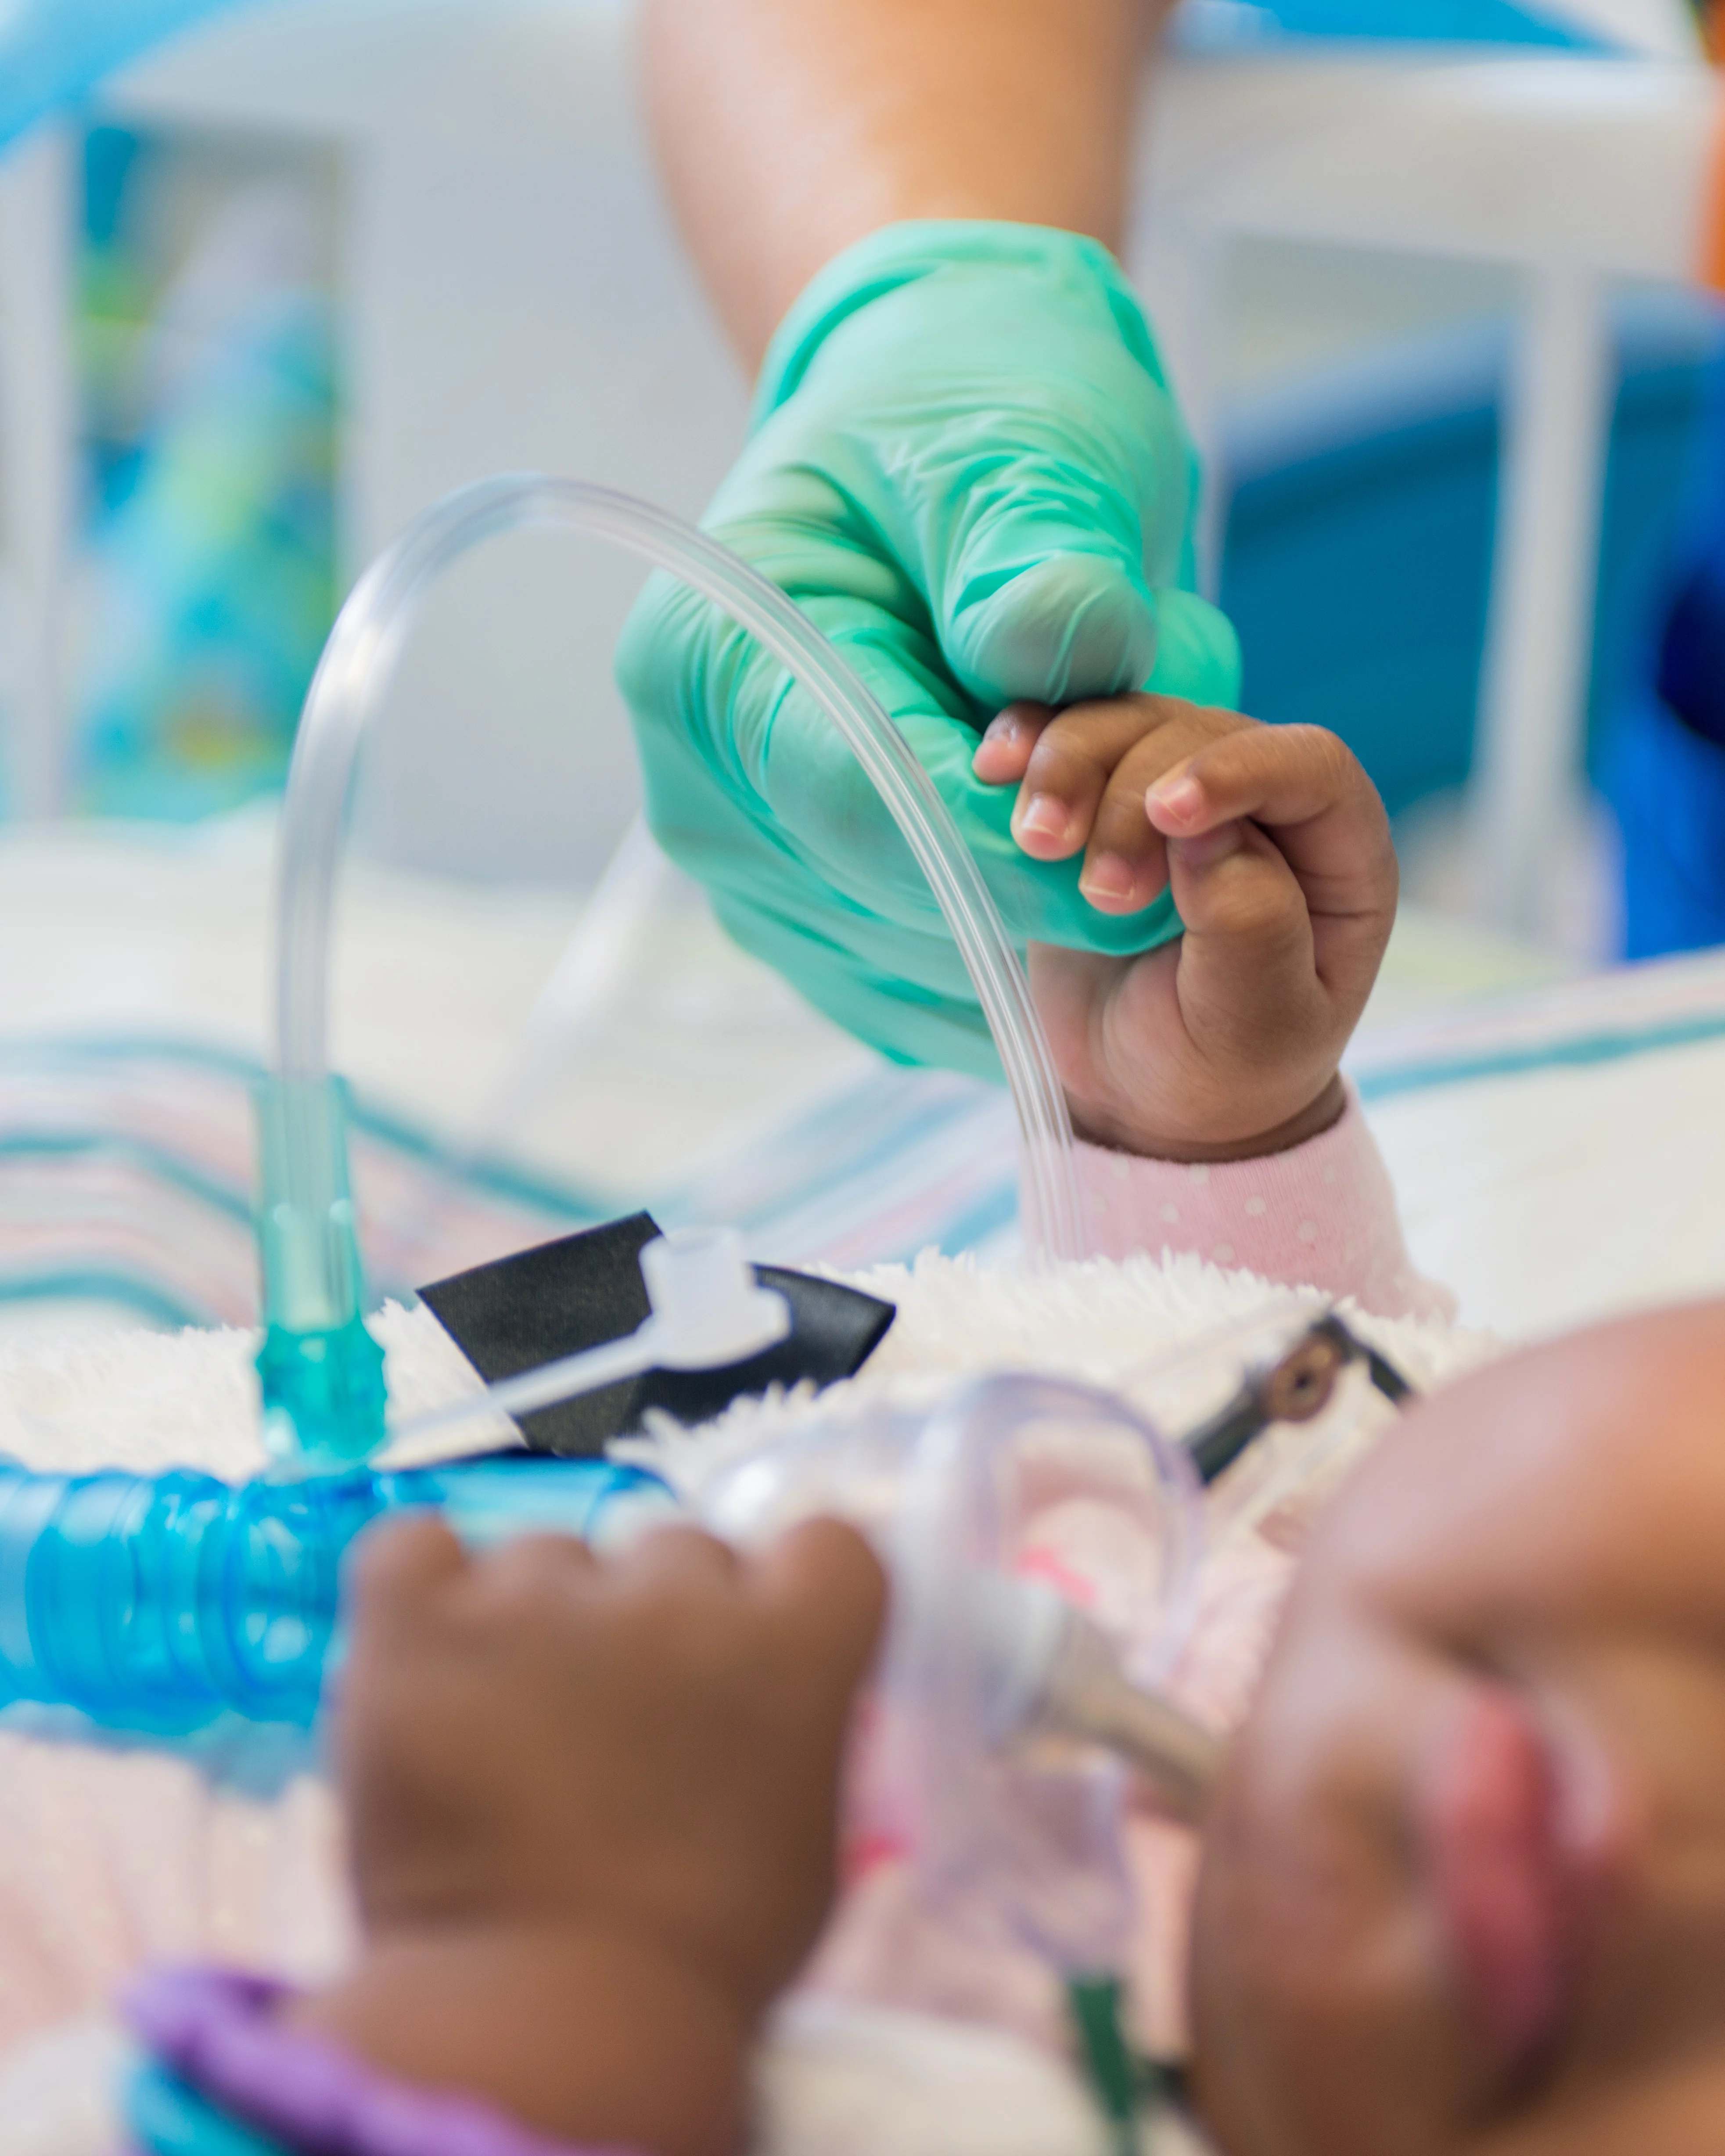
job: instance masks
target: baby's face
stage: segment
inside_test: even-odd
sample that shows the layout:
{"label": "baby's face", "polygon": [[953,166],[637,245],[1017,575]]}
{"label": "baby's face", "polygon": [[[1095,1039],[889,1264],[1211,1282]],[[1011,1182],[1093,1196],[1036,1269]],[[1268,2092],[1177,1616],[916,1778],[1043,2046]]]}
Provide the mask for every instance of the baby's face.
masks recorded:
{"label": "baby's face", "polygon": [[1202,2106],[1229,2156],[1709,2156],[1725,2148],[1725,1304],[1622,1323],[1502,1363],[1416,1409],[1327,1516],[1311,1548],[1254,1711],[1231,1754],[1206,1839],[1195,1916],[1192,1982],[1197,2085]]}

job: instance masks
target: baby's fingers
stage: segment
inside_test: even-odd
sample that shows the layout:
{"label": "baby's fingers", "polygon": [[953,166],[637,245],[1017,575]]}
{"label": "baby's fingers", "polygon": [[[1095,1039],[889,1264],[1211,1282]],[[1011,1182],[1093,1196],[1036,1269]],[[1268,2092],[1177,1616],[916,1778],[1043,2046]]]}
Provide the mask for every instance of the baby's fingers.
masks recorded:
{"label": "baby's fingers", "polygon": [[1012,832],[1021,849],[1040,860],[1063,860],[1081,850],[1091,834],[1106,789],[1120,764],[1144,737],[1147,725],[1140,699],[1123,699],[1073,708],[1042,728],[1030,753],[1013,814]]}
{"label": "baby's fingers", "polygon": [[1297,881],[1281,852],[1264,832],[1245,819],[1231,819],[1194,837],[1168,842],[1169,880],[1185,931],[1184,961],[1207,967],[1224,966],[1230,993],[1249,1005],[1268,998],[1279,1006],[1291,994],[1296,1001],[1307,992],[1313,977],[1312,922]]}
{"label": "baby's fingers", "polygon": [[1091,823],[1079,886],[1090,904],[1101,912],[1122,915],[1142,910],[1160,894],[1168,883],[1167,844],[1163,835],[1147,819],[1145,803],[1147,781],[1167,763],[1171,747],[1177,757],[1191,734],[1176,720],[1146,737],[1123,757],[1107,779]]}
{"label": "baby's fingers", "polygon": [[372,1630],[402,1622],[410,1629],[420,1625],[431,1603],[470,1571],[470,1562],[457,1537],[441,1517],[429,1512],[408,1512],[376,1523],[357,1541],[344,1568],[344,1587],[352,1619]]}
{"label": "baby's fingers", "polygon": [[754,1570],[757,1591],[793,1631],[800,1650],[846,1692],[860,1680],[872,1656],[884,1622],[887,1595],[886,1575],[870,1544],[852,1527],[834,1519],[816,1518],[792,1529],[757,1560]]}
{"label": "baby's fingers", "polygon": [[1319,727],[1291,726],[1245,727],[1214,741],[1163,775],[1147,792],[1144,807],[1153,827],[1172,840],[1192,839],[1247,819],[1270,832],[1298,881],[1313,916],[1393,913],[1398,879],[1388,819],[1378,794],[1358,762],[1337,737]]}
{"label": "baby's fingers", "polygon": [[988,726],[973,757],[973,771],[983,783],[992,785],[1019,783],[1024,777],[1034,747],[1055,715],[1050,706],[1018,702],[1002,710]]}

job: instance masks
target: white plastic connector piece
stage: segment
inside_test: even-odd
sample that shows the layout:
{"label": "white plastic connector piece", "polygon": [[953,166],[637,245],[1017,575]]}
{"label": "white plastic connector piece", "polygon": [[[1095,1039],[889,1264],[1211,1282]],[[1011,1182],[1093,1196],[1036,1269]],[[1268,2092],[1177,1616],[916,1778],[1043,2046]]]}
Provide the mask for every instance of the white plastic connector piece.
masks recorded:
{"label": "white plastic connector piece", "polygon": [[747,1359],[790,1335],[791,1312],[785,1296],[759,1286],[735,1229],[674,1229],[644,1246],[639,1258],[652,1308],[650,1316],[631,1334],[492,1384],[479,1394],[389,1426],[390,1442],[418,1441],[490,1413],[521,1415],[655,1368],[679,1371],[726,1367]]}
{"label": "white plastic connector piece", "polygon": [[681,1371],[722,1367],[746,1360],[788,1337],[791,1328],[790,1308],[784,1296],[759,1286],[735,1229],[687,1228],[671,1230],[643,1247],[639,1260],[653,1311],[641,1332],[656,1368]]}

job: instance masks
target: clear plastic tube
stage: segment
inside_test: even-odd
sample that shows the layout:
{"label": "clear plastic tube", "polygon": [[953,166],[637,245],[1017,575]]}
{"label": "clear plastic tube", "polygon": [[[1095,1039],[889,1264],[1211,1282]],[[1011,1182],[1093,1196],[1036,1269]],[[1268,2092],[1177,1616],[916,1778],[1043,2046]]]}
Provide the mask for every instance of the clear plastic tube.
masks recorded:
{"label": "clear plastic tube", "polygon": [[533,475],[502,475],[455,492],[421,516],[370,567],[345,603],[320,664],[301,719],[283,808],[279,857],[276,1068],[281,1079],[320,1084],[327,1075],[327,978],[333,892],[345,806],[361,738],[385,690],[416,603],[443,571],[488,538],[524,528],[560,531],[608,540],[680,578],[753,634],[830,716],[889,808],[931,886],[973,982],[1016,1107],[1021,1137],[1021,1214],[1027,1247],[1040,1258],[1064,1259],[1086,1255],[1065,1099],[1024,975],[988,891],[943,801],[884,710],[786,596],[721,545],[672,515],[600,486]]}

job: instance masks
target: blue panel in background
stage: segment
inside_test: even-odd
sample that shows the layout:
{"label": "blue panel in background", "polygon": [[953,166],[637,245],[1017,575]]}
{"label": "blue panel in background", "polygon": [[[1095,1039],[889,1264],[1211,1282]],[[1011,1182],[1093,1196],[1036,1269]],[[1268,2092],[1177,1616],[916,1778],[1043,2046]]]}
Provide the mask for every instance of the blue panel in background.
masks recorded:
{"label": "blue panel in background", "polygon": [[[1322,385],[1266,402],[1235,427],[1227,457],[1234,477],[1220,598],[1242,638],[1245,708],[1262,720],[1317,723],[1342,734],[1365,764],[1394,814],[1428,793],[1462,783],[1471,762],[1478,677],[1484,649],[1497,485],[1497,393],[1507,352],[1507,331],[1486,327],[1431,338],[1376,361],[1335,371]],[[1616,320],[1621,372],[1607,470],[1589,705],[1590,752],[1594,764],[1628,686],[1641,672],[1724,332],[1712,308],[1697,303],[1622,306]]]}
{"label": "blue panel in background", "polygon": [[1587,51],[1608,51],[1608,44],[1562,20],[1561,13],[1517,6],[1508,0],[1191,0],[1176,20],[1176,35],[1184,48],[1222,50],[1313,39],[1362,42],[1389,41],[1476,45],[1513,44]]}

